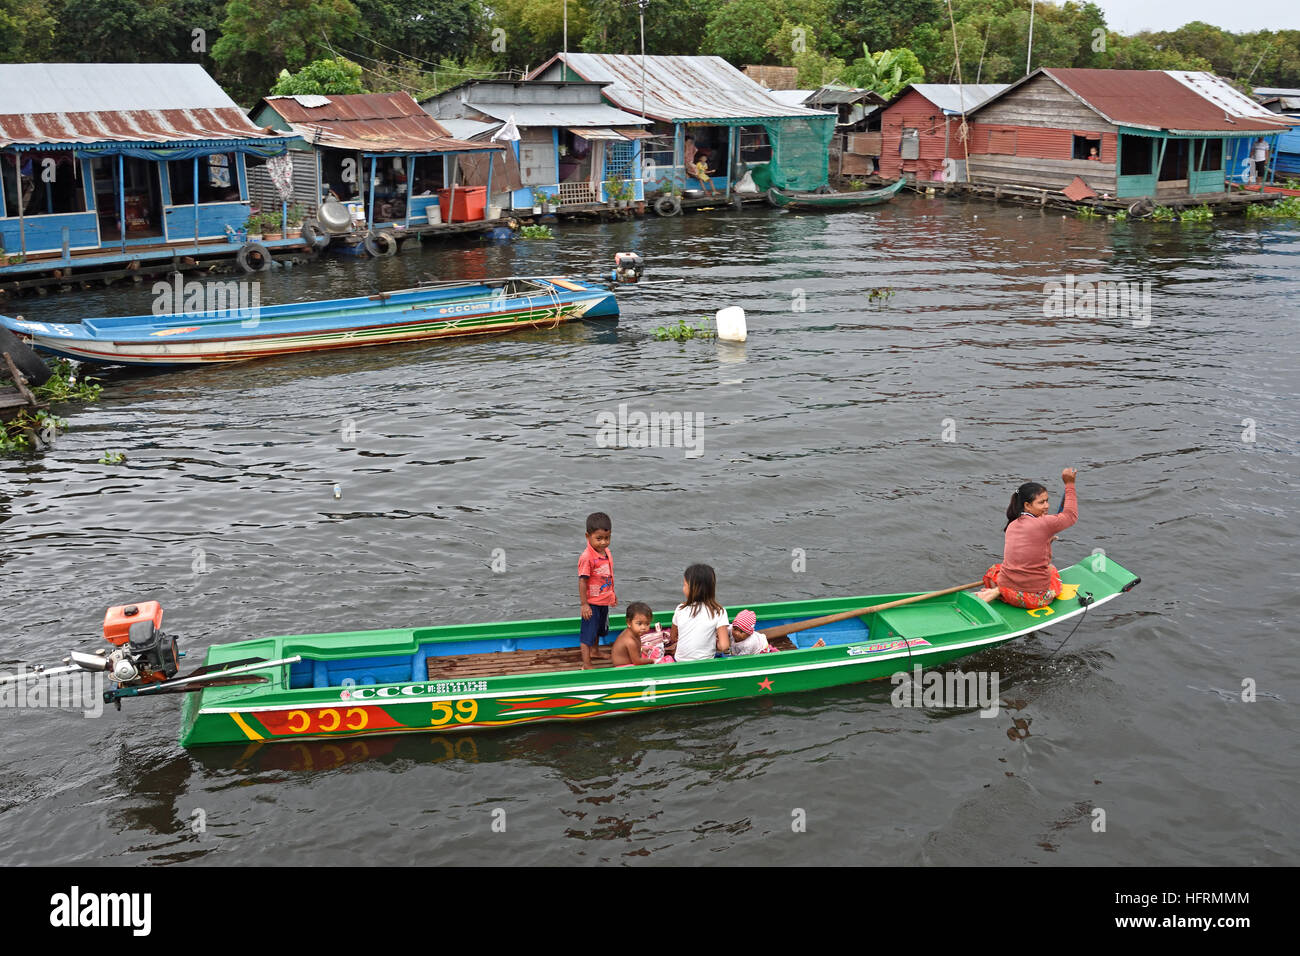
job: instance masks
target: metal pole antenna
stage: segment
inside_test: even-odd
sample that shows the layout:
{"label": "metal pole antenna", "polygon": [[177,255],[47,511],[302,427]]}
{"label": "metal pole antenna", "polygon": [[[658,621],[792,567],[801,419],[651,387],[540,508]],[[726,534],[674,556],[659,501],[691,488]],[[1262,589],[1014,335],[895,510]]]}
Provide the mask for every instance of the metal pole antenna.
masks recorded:
{"label": "metal pole antenna", "polygon": [[641,82],[642,86],[641,105],[641,116],[646,119],[645,101],[646,93],[646,76],[645,43],[644,15],[648,0],[638,0],[640,30],[641,50],[641,61],[642,75]]}
{"label": "metal pole antenna", "polygon": [[1027,50],[1026,71],[1026,75],[1029,75],[1032,55],[1032,43],[1034,19],[1034,12],[1035,8],[1034,4],[1035,0],[1031,0],[1031,16],[1029,26],[1028,46]]}

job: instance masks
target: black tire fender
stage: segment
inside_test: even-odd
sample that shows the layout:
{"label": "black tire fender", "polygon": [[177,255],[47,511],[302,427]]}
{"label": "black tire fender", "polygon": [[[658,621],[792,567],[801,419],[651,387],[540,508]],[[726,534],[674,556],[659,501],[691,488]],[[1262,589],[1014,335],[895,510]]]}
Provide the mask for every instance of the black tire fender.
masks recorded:
{"label": "black tire fender", "polygon": [[250,273],[264,271],[270,268],[272,260],[269,250],[259,242],[249,242],[241,246],[236,256],[236,261],[241,270],[246,273]]}
{"label": "black tire fender", "polygon": [[659,216],[668,217],[679,215],[682,209],[680,199],[672,195],[666,195],[658,198],[654,205],[654,210]]}
{"label": "black tire fender", "polygon": [[313,251],[321,251],[329,244],[330,236],[324,232],[318,223],[307,219],[302,225],[300,234],[306,245]]}
{"label": "black tire fender", "polygon": [[395,237],[388,230],[372,230],[365,235],[364,243],[366,251],[374,258],[394,256],[398,250],[398,243]]}

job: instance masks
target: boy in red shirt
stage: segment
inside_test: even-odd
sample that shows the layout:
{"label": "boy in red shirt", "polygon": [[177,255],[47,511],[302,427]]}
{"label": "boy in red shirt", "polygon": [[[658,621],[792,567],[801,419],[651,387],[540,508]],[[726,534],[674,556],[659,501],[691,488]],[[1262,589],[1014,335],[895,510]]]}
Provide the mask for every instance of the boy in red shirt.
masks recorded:
{"label": "boy in red shirt", "polygon": [[583,669],[590,669],[593,659],[607,659],[607,655],[599,654],[599,640],[609,632],[608,621],[609,609],[616,604],[613,576],[613,561],[609,546],[612,534],[611,520],[607,514],[599,512],[588,515],[586,522],[587,547],[579,558],[578,566],[581,613],[580,640]]}

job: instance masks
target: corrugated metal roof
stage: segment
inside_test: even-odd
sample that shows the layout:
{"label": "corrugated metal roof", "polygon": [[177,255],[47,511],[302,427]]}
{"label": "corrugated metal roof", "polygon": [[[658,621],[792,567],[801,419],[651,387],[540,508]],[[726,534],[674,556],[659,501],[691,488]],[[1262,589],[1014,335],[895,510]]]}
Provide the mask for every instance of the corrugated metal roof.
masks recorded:
{"label": "corrugated metal roof", "polygon": [[206,109],[237,108],[235,104],[199,64],[131,64],[22,63],[0,65],[0,114]]}
{"label": "corrugated metal roof", "polygon": [[304,106],[301,98],[292,96],[270,96],[262,100],[286,121],[299,136],[316,145],[378,153],[432,153],[503,147],[453,138],[448,130],[422,109],[407,92],[394,93],[330,95],[322,106]]}
{"label": "corrugated metal roof", "polygon": [[1047,75],[1108,121],[1116,125],[1149,130],[1191,134],[1211,132],[1242,135],[1257,132],[1273,132],[1279,129],[1278,118],[1216,76],[1207,72],[1068,68],[1041,68],[980,105],[979,110],[998,99],[1010,95],[1022,85],[1040,74]]}
{"label": "corrugated metal roof", "polygon": [[498,128],[501,124],[497,122],[483,122],[466,119],[442,119],[438,121],[454,138],[469,140],[481,134]]}
{"label": "corrugated metal roof", "polygon": [[[645,74],[644,108],[647,116],[664,121],[676,121],[786,117],[825,117],[825,113],[780,103],[763,87],[719,56],[648,56],[644,58]],[[560,53],[531,74],[529,78],[539,78],[554,64],[565,60],[571,70],[584,80],[608,83],[603,95],[617,106],[640,115],[642,110],[642,57],[630,54]]]}
{"label": "corrugated metal roof", "polygon": [[779,102],[787,105],[800,106],[804,104],[805,100],[812,96],[815,91],[805,90],[769,90],[769,95]]}
{"label": "corrugated metal roof", "polygon": [[281,142],[284,137],[267,135],[252,124],[237,106],[227,109],[112,111],[0,115],[0,147],[15,145],[78,144],[118,142],[161,144],[173,142],[187,143],[218,140],[263,140],[269,143]]}
{"label": "corrugated metal roof", "polygon": [[0,64],[0,146],[114,142],[154,143],[262,139],[278,141],[281,137],[267,137],[197,64]]}
{"label": "corrugated metal roof", "polygon": [[811,108],[852,104],[863,102],[879,105],[885,105],[888,101],[873,90],[838,86],[824,86],[810,95],[804,103]]}
{"label": "corrugated metal roof", "polygon": [[630,114],[604,103],[590,104],[506,104],[471,100],[467,105],[476,111],[503,121],[513,116],[520,127],[621,126],[644,125],[650,122],[637,115]]}
{"label": "corrugated metal roof", "polygon": [[969,112],[977,106],[1008,88],[1009,84],[934,84],[918,83],[910,86],[945,113],[958,114],[964,111]]}

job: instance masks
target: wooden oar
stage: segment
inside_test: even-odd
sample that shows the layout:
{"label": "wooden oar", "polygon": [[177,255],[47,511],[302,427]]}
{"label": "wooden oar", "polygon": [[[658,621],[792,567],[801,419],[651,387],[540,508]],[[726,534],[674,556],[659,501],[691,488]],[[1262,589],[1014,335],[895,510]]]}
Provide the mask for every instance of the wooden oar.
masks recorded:
{"label": "wooden oar", "polygon": [[792,633],[841,621],[860,616],[922,601],[932,598],[971,589],[982,586],[982,580],[971,583],[939,590],[870,607],[836,613],[820,617],[763,630],[762,633],[770,640],[786,636]]}

